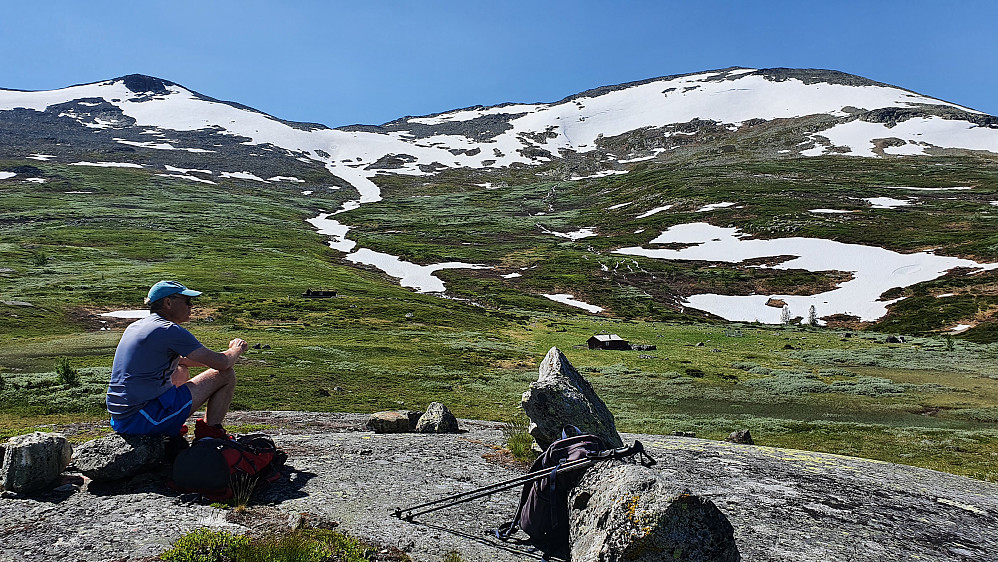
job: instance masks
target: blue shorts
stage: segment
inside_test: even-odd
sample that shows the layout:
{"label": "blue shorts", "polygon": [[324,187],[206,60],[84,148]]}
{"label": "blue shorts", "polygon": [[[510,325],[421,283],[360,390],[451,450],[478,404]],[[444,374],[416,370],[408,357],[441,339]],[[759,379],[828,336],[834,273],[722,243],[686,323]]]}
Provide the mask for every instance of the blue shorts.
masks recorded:
{"label": "blue shorts", "polygon": [[179,387],[172,387],[157,398],[149,402],[137,412],[127,417],[120,419],[115,419],[112,415],[111,426],[114,431],[120,434],[142,434],[179,435],[181,428],[185,423],[191,412],[192,402],[192,395],[186,384]]}

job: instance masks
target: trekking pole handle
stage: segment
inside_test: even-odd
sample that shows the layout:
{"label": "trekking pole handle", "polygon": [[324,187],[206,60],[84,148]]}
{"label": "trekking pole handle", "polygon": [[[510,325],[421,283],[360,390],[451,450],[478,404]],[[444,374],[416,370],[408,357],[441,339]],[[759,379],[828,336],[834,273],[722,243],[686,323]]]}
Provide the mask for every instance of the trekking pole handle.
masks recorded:
{"label": "trekking pole handle", "polygon": [[620,460],[635,455],[639,455],[640,463],[647,468],[653,466],[658,463],[645,451],[643,444],[639,441],[635,440],[633,445],[612,449],[605,450],[598,453],[590,453],[587,457],[588,459],[599,460],[613,459]]}

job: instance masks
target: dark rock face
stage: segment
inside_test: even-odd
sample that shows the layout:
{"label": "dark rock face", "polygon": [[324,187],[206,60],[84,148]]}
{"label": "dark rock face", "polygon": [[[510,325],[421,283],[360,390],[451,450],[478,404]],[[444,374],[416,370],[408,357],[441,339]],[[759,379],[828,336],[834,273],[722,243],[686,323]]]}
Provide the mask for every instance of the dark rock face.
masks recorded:
{"label": "dark rock face", "polygon": [[455,433],[459,431],[457,419],[442,403],[436,402],[429,404],[425,413],[419,418],[414,431],[421,433]]}
{"label": "dark rock face", "polygon": [[87,442],[78,447],[74,459],[75,467],[87,477],[98,483],[114,481],[131,477],[141,473],[157,469],[161,467],[166,458],[165,437],[156,435],[128,435],[112,434],[105,437]]}
{"label": "dark rock face", "polygon": [[601,438],[607,446],[617,448],[623,445],[615,426],[613,415],[597,395],[590,384],[569,362],[557,348],[552,348],[540,365],[538,380],[530,384],[530,389],[522,395],[521,404],[531,422],[529,432],[541,448],[545,449],[554,441],[560,438],[565,426],[575,426],[584,433],[591,433]]}
{"label": "dark rock face", "polygon": [[149,76],[137,74],[133,74],[122,77],[121,80],[128,89],[136,93],[147,93],[164,94],[168,93],[167,86],[173,84],[164,80]]}
{"label": "dark rock face", "polygon": [[7,491],[25,494],[31,494],[49,489],[69,463],[72,455],[72,449],[65,437],[57,433],[48,433],[36,432],[30,434],[17,436],[10,439],[5,446],[2,468],[0,472],[0,487]]}
{"label": "dark rock face", "polygon": [[639,562],[656,562],[662,560],[678,560],[704,562],[737,562],[740,558],[732,525],[724,514],[708,499],[692,494],[666,479],[658,472],[638,465],[604,463],[590,468],[569,495],[571,558],[572,562],[605,562],[623,560]]}

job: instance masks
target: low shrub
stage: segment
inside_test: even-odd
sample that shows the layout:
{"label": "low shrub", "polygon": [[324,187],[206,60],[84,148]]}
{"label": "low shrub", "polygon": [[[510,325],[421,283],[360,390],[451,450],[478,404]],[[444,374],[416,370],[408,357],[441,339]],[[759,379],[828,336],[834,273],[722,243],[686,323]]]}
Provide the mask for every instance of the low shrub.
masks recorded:
{"label": "low shrub", "polygon": [[248,546],[250,541],[248,537],[234,535],[225,531],[214,531],[207,529],[197,529],[179,538],[172,547],[160,556],[161,560],[173,562],[219,562],[233,559],[236,552],[241,548]]}
{"label": "low shrub", "polygon": [[170,549],[159,556],[161,560],[176,562],[325,562],[333,560],[344,562],[360,562],[368,560],[368,546],[341,533],[324,529],[296,530],[252,540],[246,536],[234,535],[225,531],[198,529],[179,538]]}
{"label": "low shrub", "polygon": [[68,358],[62,357],[57,363],[55,369],[58,382],[71,387],[79,387],[82,383],[79,372],[73,368]]}

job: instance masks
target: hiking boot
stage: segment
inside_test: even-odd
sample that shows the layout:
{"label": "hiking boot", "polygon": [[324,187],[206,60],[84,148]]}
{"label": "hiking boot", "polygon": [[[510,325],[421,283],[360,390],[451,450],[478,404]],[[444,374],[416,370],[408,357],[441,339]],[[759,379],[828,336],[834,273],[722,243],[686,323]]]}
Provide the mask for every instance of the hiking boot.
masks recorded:
{"label": "hiking boot", "polygon": [[196,419],[194,434],[194,439],[196,440],[207,437],[221,439],[229,439],[230,437],[226,432],[222,424],[208,425],[203,418]]}

